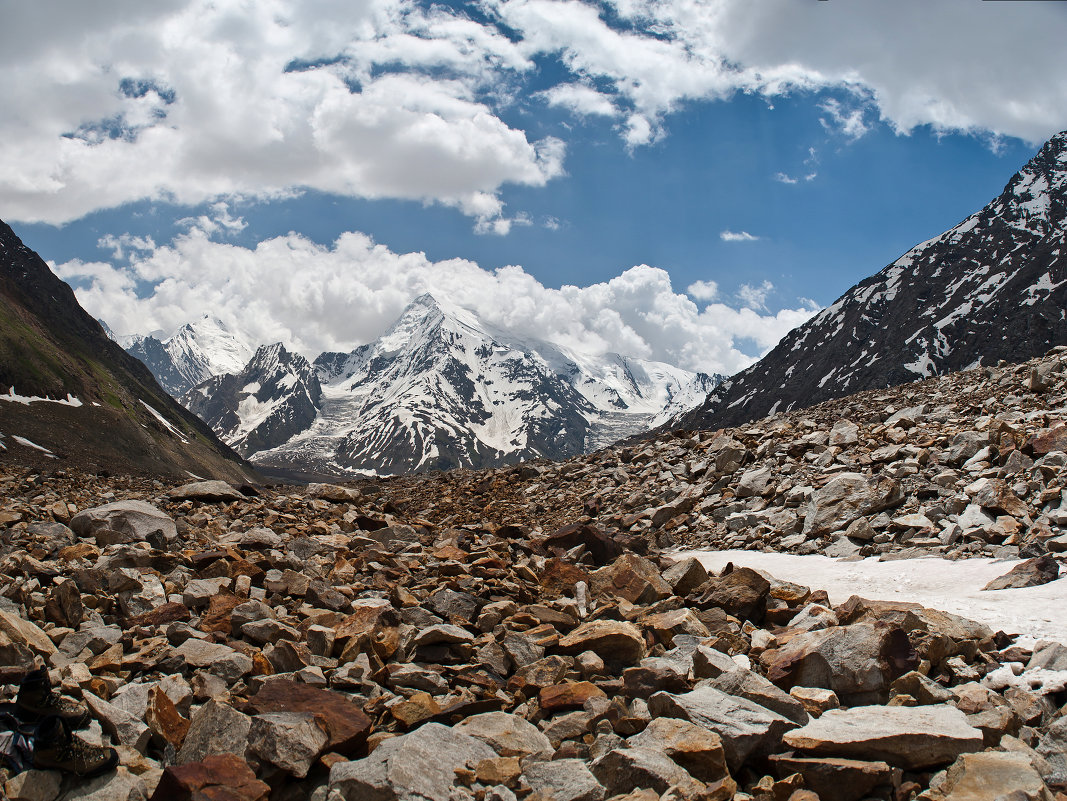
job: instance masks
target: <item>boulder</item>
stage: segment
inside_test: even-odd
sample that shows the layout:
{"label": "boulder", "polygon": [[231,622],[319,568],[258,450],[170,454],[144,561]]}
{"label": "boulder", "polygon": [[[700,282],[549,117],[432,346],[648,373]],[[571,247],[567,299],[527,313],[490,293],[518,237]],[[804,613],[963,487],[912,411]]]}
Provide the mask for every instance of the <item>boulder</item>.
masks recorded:
{"label": "boulder", "polygon": [[625,553],[610,564],[590,573],[589,584],[594,593],[598,595],[611,594],[636,604],[650,604],[674,594],[673,589],[662,577],[657,567],[646,558],[631,553]]}
{"label": "boulder", "polygon": [[[803,777],[805,787],[815,792],[821,801],[854,801],[874,797],[893,797],[892,790],[901,783],[901,771],[883,762],[877,762],[835,758],[811,758],[780,756],[771,756],[770,761],[775,774],[781,778],[798,774]],[[879,787],[883,792],[871,793]]]}
{"label": "boulder", "polygon": [[372,722],[359,705],[340,693],[281,678],[275,678],[265,682],[250,700],[248,708],[257,713],[291,712],[311,714],[321,719],[325,724],[327,739],[324,749],[346,755],[354,753],[365,744]]}
{"label": "boulder", "polygon": [[781,715],[801,726],[808,722],[809,716],[803,704],[760,675],[749,670],[738,669],[707,680],[704,686],[709,686],[731,695],[744,698]]}
{"label": "boulder", "polygon": [[248,737],[249,750],[260,758],[298,778],[304,778],[312,765],[328,743],[326,724],[322,717],[306,712],[277,712],[253,716]]}
{"label": "boulder", "polygon": [[182,746],[177,755],[177,764],[202,761],[210,755],[228,753],[243,757],[247,749],[251,721],[248,716],[213,698],[199,708],[192,716],[189,729]]}
{"label": "boulder", "polygon": [[963,754],[949,767],[945,779],[937,788],[946,801],[995,801],[1000,798],[1009,797],[1015,801],[1051,801],[1052,797],[1042,778],[1027,756],[1016,753],[983,752]]}
{"label": "boulder", "polygon": [[797,634],[782,648],[764,652],[761,658],[770,681],[785,690],[797,685],[833,690],[845,704],[884,701],[888,696],[888,687],[893,680],[917,666],[919,659],[906,634],[899,628],[868,623],[859,623]]}
{"label": "boulder", "polygon": [[602,801],[606,796],[605,789],[581,759],[561,759],[547,762],[536,762],[528,766],[524,773],[525,779],[535,793],[539,793],[542,798],[558,801]]}
{"label": "boulder", "polygon": [[167,493],[169,498],[176,501],[187,500],[211,503],[239,501],[246,500],[246,496],[226,482],[219,480],[205,480],[191,483],[174,488]]}
{"label": "boulder", "polygon": [[77,514],[71,519],[70,526],[79,537],[92,537],[99,546],[124,543],[149,542],[158,548],[177,539],[177,528],[173,519],[151,504],[138,500],[125,500],[91,508]]}
{"label": "boulder", "polygon": [[694,589],[707,580],[709,574],[697,558],[687,558],[674,563],[662,573],[662,577],[672,588],[674,594],[683,597],[687,595]]}
{"label": "boulder", "polygon": [[1043,585],[1059,578],[1059,564],[1053,556],[1047,554],[1024,561],[1017,565],[1005,574],[987,583],[982,590],[999,590],[1023,588]]}
{"label": "boulder", "polygon": [[663,716],[683,719],[716,733],[721,737],[727,763],[731,772],[735,772],[750,756],[771,753],[779,744],[784,733],[797,726],[792,721],[759,705],[745,699],[729,695],[711,687],[704,686],[684,694],[657,693],[648,700],[648,708],[653,717]]}
{"label": "boulder", "polygon": [[858,473],[843,473],[830,480],[827,484],[813,493],[805,514],[803,534],[809,538],[844,529],[855,519],[887,509],[900,503],[905,498],[899,484],[895,479],[884,476],[867,477]]}
{"label": "boulder", "polygon": [[586,651],[592,651],[608,663],[634,664],[646,655],[645,642],[640,630],[631,623],[611,620],[594,620],[583,624],[559,640],[558,647],[565,654],[576,655]]}
{"label": "boulder", "polygon": [[707,783],[719,781],[729,776],[722,739],[714,732],[685,720],[665,717],[658,717],[653,719],[643,731],[627,739],[627,747],[648,749],[666,754],[694,778]]}
{"label": "boulder", "polygon": [[761,621],[766,611],[768,595],[770,591],[770,582],[758,572],[749,568],[742,567],[725,572],[722,576],[710,578],[696,589],[689,598],[698,609],[720,608],[727,614],[757,623]]}
{"label": "boulder", "polygon": [[683,768],[663,752],[641,747],[614,749],[593,762],[590,767],[591,772],[610,794],[614,795],[628,792],[635,788],[647,788],[661,794],[675,786],[683,798],[692,797],[704,789],[702,783],[697,781]]}
{"label": "boulder", "polygon": [[150,801],[199,801],[203,799],[224,798],[228,801],[267,801],[270,791],[269,785],[257,780],[253,771],[243,759],[231,753],[208,755],[200,761],[166,767]]}
{"label": "boulder", "polygon": [[870,761],[881,761],[908,770],[933,768],[953,761],[962,753],[980,751],[983,747],[982,733],[968,724],[964,713],[948,704],[911,707],[868,706],[829,710],[802,728],[786,733],[782,739],[786,747],[818,756],[842,757]]}
{"label": "boulder", "polygon": [[476,738],[437,723],[427,723],[411,733],[385,740],[366,758],[354,761],[338,762],[331,767],[329,778],[330,794],[346,801],[365,801],[372,799],[403,801],[425,801],[429,799],[448,799],[456,780],[456,769],[474,769],[482,760],[495,758],[497,754],[487,745]]}
{"label": "boulder", "polygon": [[453,727],[455,731],[474,737],[489,745],[502,757],[523,757],[544,752],[551,752],[552,745],[547,737],[535,726],[524,718],[506,712],[490,712],[470,716]]}

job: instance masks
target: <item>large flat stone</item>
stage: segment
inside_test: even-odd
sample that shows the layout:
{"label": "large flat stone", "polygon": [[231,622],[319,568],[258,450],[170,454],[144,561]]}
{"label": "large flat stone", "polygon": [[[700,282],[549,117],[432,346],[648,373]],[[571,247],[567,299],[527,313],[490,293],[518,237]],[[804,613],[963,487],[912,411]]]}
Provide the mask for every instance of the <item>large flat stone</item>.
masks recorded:
{"label": "large flat stone", "polygon": [[784,734],[783,742],[788,747],[814,755],[881,761],[909,770],[930,768],[951,762],[963,753],[979,751],[983,748],[982,732],[968,725],[964,712],[946,704],[915,707],[895,707],[877,706],[855,707],[845,710],[830,710],[804,727]]}

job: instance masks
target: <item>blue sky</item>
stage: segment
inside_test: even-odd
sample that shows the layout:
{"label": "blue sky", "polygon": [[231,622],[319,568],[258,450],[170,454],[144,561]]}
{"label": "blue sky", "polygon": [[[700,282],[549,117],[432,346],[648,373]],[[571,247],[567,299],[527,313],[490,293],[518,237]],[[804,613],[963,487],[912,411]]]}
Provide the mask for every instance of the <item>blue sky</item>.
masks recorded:
{"label": "blue sky", "polygon": [[306,352],[353,347],[378,335],[414,296],[430,290],[474,309],[493,322],[579,349],[617,351],[720,373],[739,370],[813,312],[920,241],[945,230],[989,201],[1047,137],[1067,126],[1067,8],[1057,3],[877,2],[621,0],[596,5],[578,0],[502,0],[431,6],[397,0],[238,3],[168,0],[152,7],[123,0],[100,16],[52,22],[43,10],[8,2],[0,61],[12,78],[0,93],[0,214],[76,288],[84,305],[123,334],[167,330],[209,312],[257,343],[281,339]]}

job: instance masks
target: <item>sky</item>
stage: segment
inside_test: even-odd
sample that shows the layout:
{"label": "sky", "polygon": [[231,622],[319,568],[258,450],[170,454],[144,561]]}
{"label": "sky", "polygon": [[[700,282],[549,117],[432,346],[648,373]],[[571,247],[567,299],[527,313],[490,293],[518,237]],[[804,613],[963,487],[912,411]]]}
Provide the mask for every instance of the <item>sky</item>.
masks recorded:
{"label": "sky", "polygon": [[612,351],[709,372],[734,373],[770,349],[786,332],[916,244],[949,228],[991,200],[1047,138],[1067,125],[1067,2],[952,0],[478,0],[464,3],[382,0],[116,0],[105,3],[0,1],[0,215],[74,287],[82,304],[121,334],[164,332],[210,313],[256,344],[281,341],[307,355],[354,348],[382,334],[410,300],[427,291],[469,308],[493,324],[590,352]]}

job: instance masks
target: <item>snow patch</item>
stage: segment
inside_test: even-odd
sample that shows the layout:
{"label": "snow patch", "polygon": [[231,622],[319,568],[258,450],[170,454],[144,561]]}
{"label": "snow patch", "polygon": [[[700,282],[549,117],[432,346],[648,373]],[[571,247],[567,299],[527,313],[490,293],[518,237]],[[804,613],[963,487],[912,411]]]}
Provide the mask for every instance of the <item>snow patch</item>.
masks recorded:
{"label": "snow patch", "polygon": [[46,402],[78,408],[84,405],[79,399],[68,393],[65,399],[55,399],[37,396],[24,396],[16,393],[14,387],[10,387],[8,393],[4,394],[0,394],[0,400],[19,403],[24,405],[28,405],[35,402]]}
{"label": "snow patch", "polygon": [[140,403],[169,431],[185,444],[189,444],[189,441],[183,435],[180,430],[173,425],[158,411],[141,399]]}

